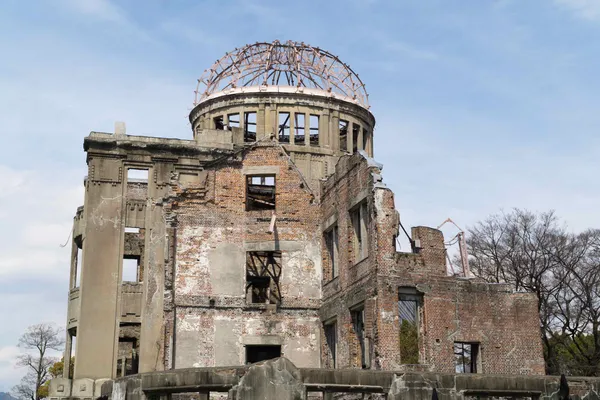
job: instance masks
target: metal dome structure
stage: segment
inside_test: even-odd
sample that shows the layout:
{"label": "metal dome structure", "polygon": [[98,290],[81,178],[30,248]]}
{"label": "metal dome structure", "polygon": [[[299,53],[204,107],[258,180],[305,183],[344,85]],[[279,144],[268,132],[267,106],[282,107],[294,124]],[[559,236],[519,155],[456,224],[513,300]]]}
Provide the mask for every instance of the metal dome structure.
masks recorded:
{"label": "metal dome structure", "polygon": [[336,56],[322,49],[299,42],[288,41],[283,43],[276,40],[271,43],[260,43],[250,44],[226,54],[205,71],[198,81],[195,97],[194,105],[199,104],[213,95],[225,91],[233,91],[239,88],[251,87],[267,89],[273,86],[279,86],[314,89],[317,93],[350,99],[365,108],[369,109],[368,96],[364,84],[353,70]]}

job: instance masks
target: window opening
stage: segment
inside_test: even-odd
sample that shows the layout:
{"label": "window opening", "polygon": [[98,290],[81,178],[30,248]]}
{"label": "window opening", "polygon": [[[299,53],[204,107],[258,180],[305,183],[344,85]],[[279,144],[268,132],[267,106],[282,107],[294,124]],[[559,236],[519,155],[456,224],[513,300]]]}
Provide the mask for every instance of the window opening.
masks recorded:
{"label": "window opening", "polygon": [[339,120],[339,143],[340,151],[345,152],[347,152],[347,140],[348,128],[349,122],[344,120]]}
{"label": "window opening", "polygon": [[455,365],[455,369],[456,373],[477,373],[477,360],[479,349],[479,344],[477,343],[455,342],[454,345]]}
{"label": "window opening", "polygon": [[367,203],[364,202],[351,211],[351,220],[354,239],[355,263],[356,263],[367,257],[368,253],[367,232]]}
{"label": "window opening", "polygon": [[352,126],[353,140],[353,153],[356,153],[358,150],[358,142],[360,129],[360,125],[356,124],[353,124]]}
{"label": "window opening", "polygon": [[122,275],[122,282],[138,282],[138,272],[140,258],[136,257],[132,257],[128,256],[123,258]]}
{"label": "window opening", "polygon": [[318,146],[319,144],[319,116],[317,115],[310,115],[309,124],[310,145],[313,146]]}
{"label": "window opening", "polygon": [[256,112],[245,112],[244,115],[244,142],[252,142],[256,141],[256,129],[257,127]]}
{"label": "window opening", "polygon": [[255,363],[271,359],[277,358],[281,356],[281,345],[246,345],[246,363],[249,364]]}
{"label": "window opening", "polygon": [[276,193],[275,180],[275,175],[247,175],[246,206],[246,211],[259,210],[274,210],[275,208]]}
{"label": "window opening", "polygon": [[294,143],[297,144],[304,144],[305,142],[305,114],[301,113],[296,113],[294,114],[295,118],[295,132]]}
{"label": "window opening", "polygon": [[75,264],[75,268],[73,280],[73,288],[76,288],[80,286],[81,271],[83,270],[81,269],[82,263],[82,251],[78,246],[77,248]]}
{"label": "window opening", "polygon": [[421,302],[421,295],[417,292],[415,288],[410,287],[408,288],[400,288],[399,293],[398,304],[400,332],[399,343],[402,364],[418,364],[419,360],[418,331],[419,333],[419,310]]}
{"label": "window opening", "polygon": [[353,328],[356,335],[359,343],[360,353],[361,367],[366,368],[365,346],[364,333],[364,309],[358,309],[351,312]]}
{"label": "window opening", "polygon": [[138,346],[137,339],[129,337],[119,338],[117,368],[117,376],[121,377],[136,374],[138,373],[138,351],[137,353]]}
{"label": "window opening", "polygon": [[127,171],[127,178],[129,182],[147,182],[148,180],[148,170],[146,169],[141,169],[129,168]]}
{"label": "window opening", "polygon": [[362,149],[366,151],[367,151],[368,147],[368,140],[369,132],[363,128],[363,138]]}
{"label": "window opening", "polygon": [[332,279],[338,276],[338,229],[336,224],[332,228],[325,232],[325,240],[331,273],[331,279]]}
{"label": "window opening", "polygon": [[218,116],[213,118],[215,130],[223,130],[224,128],[224,120],[223,116]]}
{"label": "window opening", "polygon": [[240,114],[238,113],[234,113],[236,114],[228,114],[228,124],[229,128],[239,128],[240,126]]}
{"label": "window opening", "polygon": [[279,304],[281,300],[279,281],[281,274],[281,251],[254,251],[247,253],[246,262],[246,299],[248,303],[257,304]]}
{"label": "window opening", "polygon": [[338,323],[334,322],[329,324],[324,325],[324,331],[329,354],[328,359],[330,363],[329,367],[336,368],[336,358],[337,336],[337,324]]}
{"label": "window opening", "polygon": [[279,112],[278,117],[278,138],[280,143],[290,143],[290,112]]}

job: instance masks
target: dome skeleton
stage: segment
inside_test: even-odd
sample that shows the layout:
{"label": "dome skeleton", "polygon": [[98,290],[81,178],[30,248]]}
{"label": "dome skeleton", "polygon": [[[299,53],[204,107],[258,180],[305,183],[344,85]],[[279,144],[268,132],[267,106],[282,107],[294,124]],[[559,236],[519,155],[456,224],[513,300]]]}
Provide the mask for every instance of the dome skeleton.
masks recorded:
{"label": "dome skeleton", "polygon": [[315,89],[342,96],[352,99],[365,108],[369,108],[368,97],[364,84],[353,70],[337,57],[326,51],[303,43],[288,41],[283,43],[276,41],[270,43],[257,43],[245,46],[225,55],[206,70],[198,81],[195,97],[194,105],[198,104],[217,92],[235,88],[255,86],[283,86]]}

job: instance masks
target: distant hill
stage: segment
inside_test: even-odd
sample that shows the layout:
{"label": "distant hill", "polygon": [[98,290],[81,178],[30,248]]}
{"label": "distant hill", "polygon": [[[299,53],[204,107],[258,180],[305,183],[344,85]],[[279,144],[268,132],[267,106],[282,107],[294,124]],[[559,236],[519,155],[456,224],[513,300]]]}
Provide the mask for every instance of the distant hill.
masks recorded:
{"label": "distant hill", "polygon": [[0,400],[16,400],[16,398],[15,398],[8,393],[6,392],[0,392]]}

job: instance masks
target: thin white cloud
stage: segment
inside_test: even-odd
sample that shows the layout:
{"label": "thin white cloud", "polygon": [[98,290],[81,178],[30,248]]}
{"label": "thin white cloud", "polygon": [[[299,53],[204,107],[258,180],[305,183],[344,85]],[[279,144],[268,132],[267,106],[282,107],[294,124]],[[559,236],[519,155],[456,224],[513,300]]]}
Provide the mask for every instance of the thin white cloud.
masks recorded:
{"label": "thin white cloud", "polygon": [[600,21],[600,0],[554,0],[556,4],[564,8],[569,10],[574,13],[577,17],[588,20],[595,21]]}

